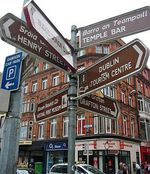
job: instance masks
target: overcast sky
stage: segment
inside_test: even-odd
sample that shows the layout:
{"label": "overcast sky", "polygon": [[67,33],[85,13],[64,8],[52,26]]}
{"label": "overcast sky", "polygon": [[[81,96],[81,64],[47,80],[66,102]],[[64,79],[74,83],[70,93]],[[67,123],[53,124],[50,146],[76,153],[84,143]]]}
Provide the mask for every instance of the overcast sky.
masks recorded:
{"label": "overcast sky", "polygon": [[[141,8],[145,6],[150,6],[150,0],[94,0],[92,1],[90,0],[40,0],[35,0],[36,3],[42,10],[62,34],[64,37],[70,39],[71,34],[70,33],[71,27],[72,25],[76,25],[77,27],[81,27],[92,24],[96,22],[99,22],[103,20],[111,18],[136,9]],[[11,13],[20,18],[23,6],[23,0],[4,0],[2,4],[0,6],[0,18],[4,16],[7,13]],[[5,43],[4,41],[0,40],[0,72],[4,71],[3,70],[4,62],[6,57],[10,55],[15,53],[15,48],[9,44]],[[135,35],[135,34],[129,37],[123,38],[124,41],[128,43],[130,41],[136,38],[138,38],[143,41],[143,42],[150,50],[150,30]],[[149,69],[150,67],[150,59],[149,57],[148,64]]]}

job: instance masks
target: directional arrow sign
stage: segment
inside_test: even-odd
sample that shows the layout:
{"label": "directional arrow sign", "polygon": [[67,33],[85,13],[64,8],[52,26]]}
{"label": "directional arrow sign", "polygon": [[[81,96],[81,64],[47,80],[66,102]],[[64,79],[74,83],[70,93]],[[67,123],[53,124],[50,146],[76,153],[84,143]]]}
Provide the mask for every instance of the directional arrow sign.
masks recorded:
{"label": "directional arrow sign", "polygon": [[55,94],[52,96],[46,99],[45,99],[37,104],[35,115],[36,122],[37,121],[39,121],[47,119],[53,116],[59,115],[67,111],[67,106],[68,106],[67,102],[68,104],[67,97],[68,89],[65,89],[65,90],[58,92],[60,93]]}
{"label": "directional arrow sign", "polygon": [[28,53],[32,55],[31,56],[42,59],[42,61],[46,61],[49,63],[50,63],[57,68],[59,68],[62,70],[68,72],[66,73],[75,72],[75,68],[74,70],[71,65],[48,43],[36,30],[32,29],[32,30],[28,28],[24,22],[15,16],[9,13],[0,19],[0,22],[1,36],[3,40],[16,47],[23,50]]}
{"label": "directional arrow sign", "polygon": [[73,48],[65,39],[62,35],[57,29],[54,25],[43,12],[37,5],[34,1],[29,1],[24,7],[24,11],[27,23],[30,28],[33,28],[39,32],[49,43],[56,51],[60,53],[67,62],[73,67],[77,66],[73,64],[76,62],[72,60],[74,59],[73,58],[71,54],[73,50]]}
{"label": "directional arrow sign", "polygon": [[148,49],[140,40],[136,39],[122,47],[117,50],[111,54],[105,57],[104,58],[88,68],[80,72],[78,78],[79,81],[78,86],[78,93],[80,96],[77,97],[81,97],[88,94],[92,92],[100,89],[117,82],[134,74],[137,73],[143,69],[146,65],[149,54],[149,50]]}
{"label": "directional arrow sign", "polygon": [[148,30],[150,29],[150,7],[147,6],[121,15],[115,17],[99,22],[83,27],[79,28],[80,33],[79,40],[79,46],[81,47],[85,47],[105,41],[114,39],[119,38],[133,34]]}
{"label": "directional arrow sign", "polygon": [[13,55],[11,55],[7,57],[6,58],[4,68],[2,80],[1,88],[6,90],[13,91],[18,89],[19,88],[20,76],[21,72],[22,58],[22,52],[18,53],[17,53]]}
{"label": "directional arrow sign", "polygon": [[94,112],[101,115],[106,115],[104,116],[115,118],[117,117],[119,112],[119,108],[117,102],[114,100],[105,96],[104,97],[100,97],[95,95],[90,94],[90,95],[84,97],[78,100],[78,106],[83,109],[87,110],[91,112]]}

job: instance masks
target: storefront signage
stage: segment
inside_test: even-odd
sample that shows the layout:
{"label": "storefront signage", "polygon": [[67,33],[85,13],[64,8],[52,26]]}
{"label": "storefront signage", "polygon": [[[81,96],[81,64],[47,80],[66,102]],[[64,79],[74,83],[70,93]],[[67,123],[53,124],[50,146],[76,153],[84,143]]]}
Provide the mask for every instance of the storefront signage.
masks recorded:
{"label": "storefront signage", "polygon": [[46,146],[46,151],[60,150],[67,150],[68,148],[68,143],[66,142],[49,142],[51,143],[47,143]]}

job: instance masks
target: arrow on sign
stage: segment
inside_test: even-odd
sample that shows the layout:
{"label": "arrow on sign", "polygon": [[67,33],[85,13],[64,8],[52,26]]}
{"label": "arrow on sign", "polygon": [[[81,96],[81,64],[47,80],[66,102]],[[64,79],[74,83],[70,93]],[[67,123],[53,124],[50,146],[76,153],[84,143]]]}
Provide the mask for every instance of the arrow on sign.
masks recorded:
{"label": "arrow on sign", "polygon": [[139,68],[140,64],[140,63],[142,60],[143,51],[135,44],[134,46],[133,44],[133,47],[137,52],[139,54],[137,62],[135,69]]}
{"label": "arrow on sign", "polygon": [[9,89],[11,86],[15,85],[13,84],[15,83],[7,82],[5,86],[7,88],[5,89]]}
{"label": "arrow on sign", "polygon": [[5,28],[5,32],[7,37],[11,38],[11,34],[9,28],[14,22],[14,20],[10,19],[4,23],[3,26]]}
{"label": "arrow on sign", "polygon": [[12,14],[9,13],[0,19],[0,23],[1,35],[2,39],[8,43],[26,52],[32,56],[32,57],[42,59],[42,61],[45,61],[52,64],[55,67],[67,72],[68,73],[76,72],[76,71],[60,54],[43,38],[34,28],[30,29],[26,26],[26,23]]}
{"label": "arrow on sign", "polygon": [[137,39],[123,46],[111,54],[105,57],[101,60],[97,62],[95,64],[80,72],[79,71],[78,82],[79,80],[78,87],[78,92],[79,96],[77,97],[81,97],[86,95],[103,88],[126,78],[141,71],[146,65],[148,58],[149,54],[149,50],[148,49],[140,40]]}
{"label": "arrow on sign", "polygon": [[118,116],[119,112],[119,108],[118,103],[114,100],[110,98],[105,96],[101,97],[94,95],[91,94],[87,96],[82,97],[84,98],[79,99],[78,104],[79,107],[83,109],[87,110],[91,112],[94,112],[101,115],[106,115],[104,116],[109,117],[116,118]]}

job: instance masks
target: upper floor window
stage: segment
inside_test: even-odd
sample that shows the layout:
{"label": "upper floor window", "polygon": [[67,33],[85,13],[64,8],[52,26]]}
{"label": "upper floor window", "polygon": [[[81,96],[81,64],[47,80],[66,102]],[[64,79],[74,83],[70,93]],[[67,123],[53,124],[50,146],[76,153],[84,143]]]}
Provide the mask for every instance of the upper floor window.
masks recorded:
{"label": "upper floor window", "polygon": [[77,127],[77,134],[80,135],[84,135],[85,133],[85,126],[84,128],[85,124],[85,115],[84,114],[80,114],[79,116],[78,114]]}
{"label": "upper floor window", "polygon": [[86,54],[86,52],[83,48],[83,50],[78,51],[78,56],[77,54],[78,57],[82,56]]}
{"label": "upper floor window", "polygon": [[42,123],[39,123],[38,128],[38,137],[39,139],[43,139],[44,137],[44,122],[40,122]]}
{"label": "upper floor window", "polygon": [[69,121],[67,116],[66,115],[63,119],[63,136],[66,137],[68,136],[68,125]]}
{"label": "upper floor window", "polygon": [[125,93],[123,92],[121,92],[121,101],[124,103],[126,103],[125,98]]}
{"label": "upper floor window", "polygon": [[47,87],[47,80],[48,82],[47,78],[46,78],[42,80],[42,90],[46,89]]}
{"label": "upper floor window", "polygon": [[28,91],[28,84],[26,84],[23,88],[23,92],[25,95]]}
{"label": "upper floor window", "polygon": [[45,70],[49,68],[49,64],[45,62],[43,64],[43,70]]}
{"label": "upper floor window", "polygon": [[57,125],[56,119],[51,119],[50,128],[50,137],[52,138],[56,138],[56,132],[57,134],[56,129],[56,123]]}
{"label": "upper floor window", "polygon": [[103,54],[109,54],[110,52],[109,45],[101,44],[99,45],[97,45],[96,48],[96,53]]}
{"label": "upper floor window", "polygon": [[129,105],[132,107],[133,106],[132,97],[133,96],[129,96],[128,99]]}
{"label": "upper floor window", "polygon": [[142,92],[142,84],[139,79],[137,82],[137,90],[140,92]]}
{"label": "upper floor window", "polygon": [[134,137],[134,118],[131,117],[131,128],[130,126],[131,133],[131,137]]}
{"label": "upper floor window", "polygon": [[124,135],[128,135],[127,128],[127,117],[125,116],[123,116],[123,131]]}
{"label": "upper floor window", "polygon": [[131,84],[131,77],[128,77],[127,79],[127,83],[130,84]]}
{"label": "upper floor window", "polygon": [[106,129],[106,133],[111,133],[111,119],[109,118],[105,118]]}
{"label": "upper floor window", "polygon": [[56,86],[59,85],[59,75],[56,75],[52,77],[52,86]]}
{"label": "upper floor window", "polygon": [[64,76],[64,83],[70,82],[69,81],[69,75],[65,73]]}
{"label": "upper floor window", "polygon": [[115,88],[113,86],[110,86],[106,87],[101,90],[103,94],[110,97],[115,98]]}
{"label": "upper floor window", "polygon": [[32,92],[36,92],[37,90],[37,81],[36,81],[32,83]]}
{"label": "upper floor window", "polygon": [[114,119],[108,118],[103,116],[95,115],[94,116],[94,133],[96,134],[100,133],[98,134],[111,133],[116,133],[116,120]]}
{"label": "upper floor window", "polygon": [[138,98],[138,108],[140,111],[144,111],[144,103],[143,98]]}
{"label": "upper floor window", "polygon": [[94,114],[94,134],[98,134],[98,115],[96,114]]}
{"label": "upper floor window", "polygon": [[34,74],[37,74],[39,71],[39,66],[36,66],[34,69]]}

